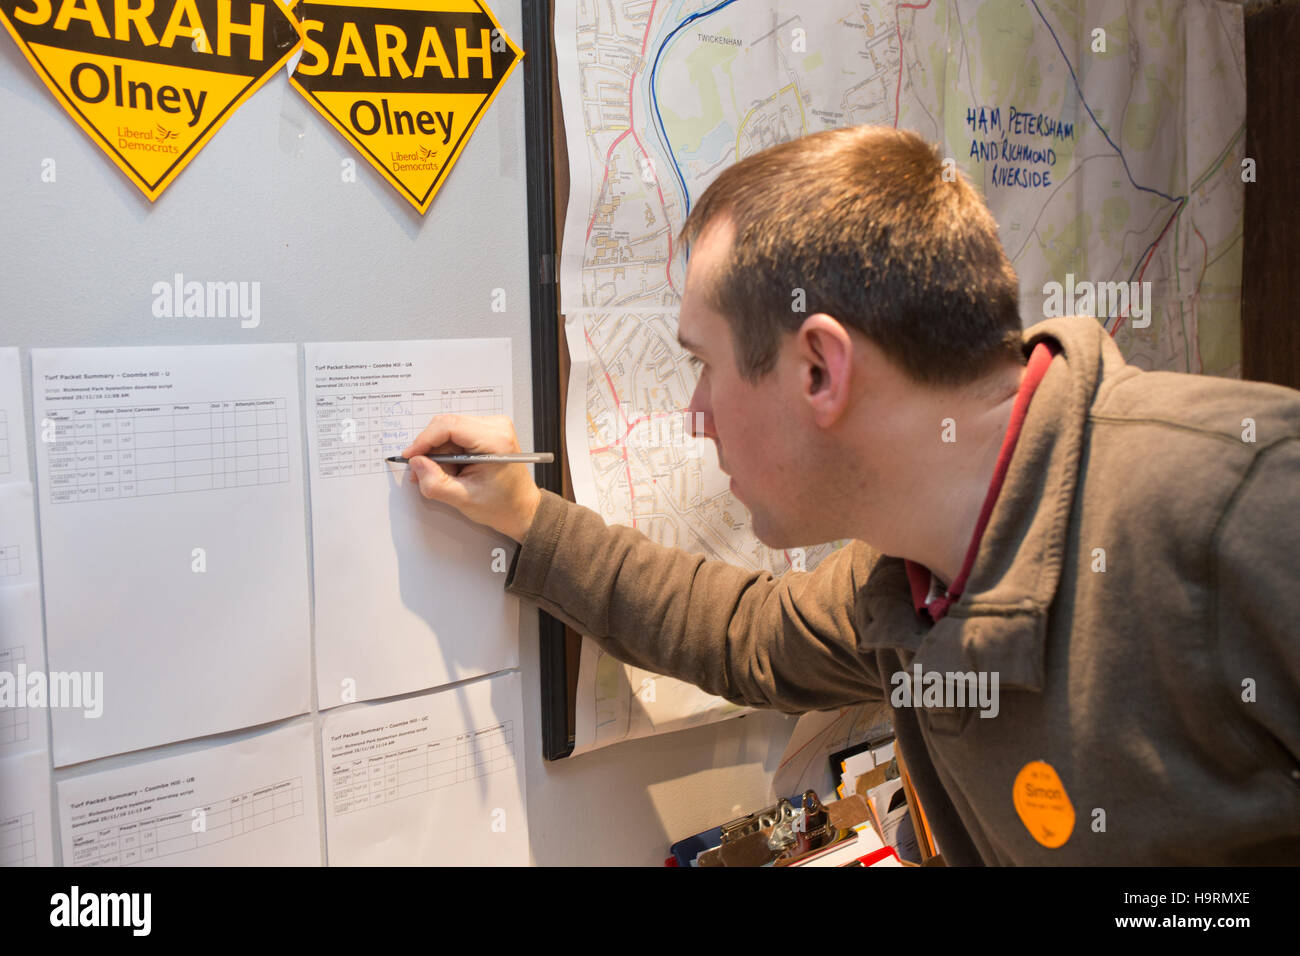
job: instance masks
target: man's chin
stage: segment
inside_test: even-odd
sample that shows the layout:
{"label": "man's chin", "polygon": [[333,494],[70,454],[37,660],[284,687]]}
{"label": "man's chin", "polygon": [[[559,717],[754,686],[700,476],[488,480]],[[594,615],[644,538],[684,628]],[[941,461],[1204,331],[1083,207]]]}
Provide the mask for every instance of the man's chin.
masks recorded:
{"label": "man's chin", "polygon": [[[746,506],[750,514],[752,530],[759,541],[768,548],[777,551],[798,548],[809,548],[823,541],[815,538],[810,544],[810,536],[787,528],[776,528],[762,516],[758,515]],[[827,541],[836,539],[828,538]]]}
{"label": "man's chin", "polygon": [[778,550],[794,546],[788,543],[789,535],[776,528],[768,518],[766,512],[758,512],[737,493],[735,478],[730,479],[730,490],[733,497],[746,511],[750,518],[750,524],[754,534],[761,543],[771,549]]}
{"label": "man's chin", "polygon": [[751,526],[756,537],[762,544],[774,550],[778,550],[796,546],[790,543],[790,536],[771,526],[767,521],[763,520],[750,509]]}

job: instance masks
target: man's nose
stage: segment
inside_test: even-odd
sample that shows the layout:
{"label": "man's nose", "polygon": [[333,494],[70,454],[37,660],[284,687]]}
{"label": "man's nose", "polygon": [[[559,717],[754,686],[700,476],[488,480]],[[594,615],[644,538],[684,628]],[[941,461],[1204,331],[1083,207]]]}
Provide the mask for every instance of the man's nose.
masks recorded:
{"label": "man's nose", "polygon": [[685,411],[686,415],[685,431],[692,436],[699,439],[708,438],[718,440],[714,430],[708,391],[704,386],[704,381],[702,376],[697,382]]}
{"label": "man's nose", "polygon": [[686,417],[685,430],[687,434],[698,439],[716,439],[712,418],[710,413],[700,410],[693,402],[686,408]]}

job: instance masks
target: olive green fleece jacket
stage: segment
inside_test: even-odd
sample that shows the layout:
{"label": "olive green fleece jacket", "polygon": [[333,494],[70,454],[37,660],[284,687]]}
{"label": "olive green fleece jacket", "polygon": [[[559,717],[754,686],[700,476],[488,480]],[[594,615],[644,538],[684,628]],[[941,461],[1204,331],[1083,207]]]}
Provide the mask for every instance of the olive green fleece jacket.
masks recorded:
{"label": "olive green fleece jacket", "polygon": [[[1025,350],[1050,337],[1062,347],[1035,393],[962,597],[933,625],[916,614],[902,561],[854,540],[810,571],[775,577],[657,545],[634,529],[606,525],[595,512],[544,491],[534,522],[514,557],[505,587],[550,612],[620,659],[691,683],[738,704],[793,713],[890,699],[897,735],[940,849],[949,864],[1221,864],[1300,863],[1300,411],[1300,392],[1277,386],[1178,373],[1146,372],[1129,365],[1095,318],[1083,316],[1047,320],[1025,330]],[[997,674],[997,706],[903,706],[904,675]],[[1038,760],[1053,768],[1065,794],[1048,778],[1016,778]],[[1015,789],[1047,811],[1016,809]]]}

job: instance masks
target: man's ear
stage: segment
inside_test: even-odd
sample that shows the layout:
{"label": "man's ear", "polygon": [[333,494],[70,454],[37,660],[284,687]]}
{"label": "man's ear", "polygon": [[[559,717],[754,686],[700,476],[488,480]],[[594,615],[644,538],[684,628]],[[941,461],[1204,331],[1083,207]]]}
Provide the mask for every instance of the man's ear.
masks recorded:
{"label": "man's ear", "polygon": [[849,404],[853,358],[853,344],[849,331],[836,319],[826,313],[815,313],[804,320],[796,335],[797,358],[799,362],[801,398],[808,403],[813,413],[815,423],[821,427],[831,427],[842,417]]}

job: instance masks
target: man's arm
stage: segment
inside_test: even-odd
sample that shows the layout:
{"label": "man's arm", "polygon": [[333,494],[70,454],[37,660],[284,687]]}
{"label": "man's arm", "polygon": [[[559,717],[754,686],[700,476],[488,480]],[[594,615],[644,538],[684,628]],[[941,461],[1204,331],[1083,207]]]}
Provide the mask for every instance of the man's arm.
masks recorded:
{"label": "man's arm", "polygon": [[795,714],[884,697],[873,661],[858,654],[855,595],[878,555],[861,542],[853,542],[829,556],[813,572],[792,572],[777,579],[767,572],[755,572],[656,544],[631,527],[607,526],[596,512],[542,490],[532,522],[512,563],[506,584],[508,591],[530,600],[590,638],[615,657],[642,668],[689,682],[734,703]]}
{"label": "man's arm", "polygon": [[[1218,647],[1229,708],[1236,716],[1259,728],[1281,748],[1273,753],[1284,758],[1277,764],[1293,786],[1300,768],[1300,603],[1296,603],[1300,577],[1297,566],[1300,533],[1300,438],[1288,438],[1260,451],[1225,512],[1215,540]],[[1243,699],[1245,679],[1253,681],[1253,699]]]}

